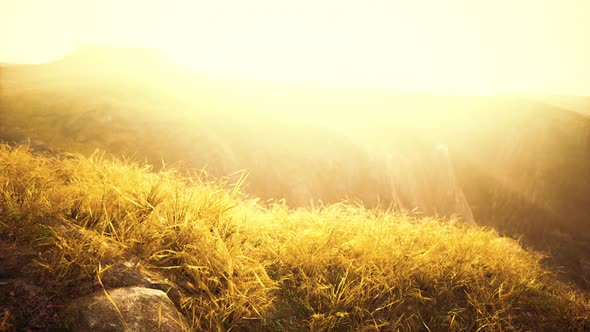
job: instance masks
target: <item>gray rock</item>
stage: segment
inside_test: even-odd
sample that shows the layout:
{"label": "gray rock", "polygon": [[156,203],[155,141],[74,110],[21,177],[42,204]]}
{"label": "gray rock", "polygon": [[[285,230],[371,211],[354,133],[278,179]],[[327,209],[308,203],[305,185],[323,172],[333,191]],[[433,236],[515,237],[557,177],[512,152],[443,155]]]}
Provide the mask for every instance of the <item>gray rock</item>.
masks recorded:
{"label": "gray rock", "polygon": [[[166,279],[155,273],[151,273],[143,268],[138,259],[132,259],[128,261],[121,261],[107,268],[101,275],[101,280],[106,288],[117,288],[133,286],[141,286],[147,288],[157,289],[166,292],[170,296],[169,292],[173,291],[171,283]],[[171,299],[175,300],[172,296]]]}
{"label": "gray rock", "polygon": [[166,331],[188,331],[186,321],[171,301],[163,291],[140,287],[127,287],[108,290],[109,295],[120,311],[121,315],[102,290],[88,296],[74,300],[66,307],[64,318],[64,328],[73,331]]}

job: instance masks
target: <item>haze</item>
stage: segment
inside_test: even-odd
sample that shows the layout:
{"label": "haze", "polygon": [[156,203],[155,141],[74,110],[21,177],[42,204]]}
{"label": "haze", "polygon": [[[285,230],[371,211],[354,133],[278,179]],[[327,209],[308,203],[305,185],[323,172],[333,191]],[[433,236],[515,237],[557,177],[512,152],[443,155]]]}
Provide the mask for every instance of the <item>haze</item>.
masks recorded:
{"label": "haze", "polygon": [[0,63],[41,63],[61,58],[81,44],[135,45],[159,48],[175,61],[198,71],[249,79],[292,82],[306,84],[449,94],[540,93],[590,95],[590,19],[590,2],[582,0],[542,1],[470,1],[464,0],[440,1],[266,1],[140,1],[2,0],[0,7]]}

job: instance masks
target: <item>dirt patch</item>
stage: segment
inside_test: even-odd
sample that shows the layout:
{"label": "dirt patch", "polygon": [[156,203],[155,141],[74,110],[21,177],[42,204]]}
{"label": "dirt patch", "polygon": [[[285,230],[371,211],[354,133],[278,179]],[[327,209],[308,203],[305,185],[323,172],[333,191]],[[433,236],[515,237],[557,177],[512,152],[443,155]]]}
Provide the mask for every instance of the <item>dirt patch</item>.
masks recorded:
{"label": "dirt patch", "polygon": [[42,279],[35,271],[33,259],[37,256],[32,252],[18,247],[12,242],[0,239],[0,331],[54,331],[60,320],[60,314],[63,309],[63,303],[43,285]]}

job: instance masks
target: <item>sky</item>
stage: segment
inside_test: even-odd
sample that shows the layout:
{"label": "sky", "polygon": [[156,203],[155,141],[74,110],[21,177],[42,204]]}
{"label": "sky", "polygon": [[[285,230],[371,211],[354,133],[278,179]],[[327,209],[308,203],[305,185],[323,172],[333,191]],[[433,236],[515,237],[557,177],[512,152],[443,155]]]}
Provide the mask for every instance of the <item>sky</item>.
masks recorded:
{"label": "sky", "polygon": [[131,0],[0,0],[0,62],[39,63],[59,59],[81,44],[131,45],[161,48],[172,60],[196,70],[217,74],[264,80],[455,94],[482,94],[539,92],[590,96],[590,0],[417,0],[407,1],[385,0],[298,0],[294,1],[266,0],[231,1]]}

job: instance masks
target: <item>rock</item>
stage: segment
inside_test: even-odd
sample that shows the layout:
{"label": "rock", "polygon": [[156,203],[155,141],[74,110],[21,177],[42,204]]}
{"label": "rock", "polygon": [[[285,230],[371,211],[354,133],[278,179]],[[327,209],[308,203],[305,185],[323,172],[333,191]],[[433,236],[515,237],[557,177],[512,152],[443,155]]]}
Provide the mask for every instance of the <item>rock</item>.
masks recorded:
{"label": "rock", "polygon": [[130,261],[122,262],[109,267],[102,272],[101,279],[106,288],[116,288],[134,286],[146,286],[143,283],[144,277],[140,271],[137,267],[137,265]]}
{"label": "rock", "polygon": [[172,291],[172,284],[166,279],[154,273],[151,273],[143,268],[139,261],[132,259],[132,260],[119,262],[111,266],[104,270],[101,276],[101,280],[106,288],[117,288],[133,286],[141,286],[147,288],[162,290],[170,295],[168,292]]}
{"label": "rock", "polygon": [[171,301],[163,291],[140,287],[127,287],[108,290],[110,296],[120,311],[121,315],[102,290],[91,295],[74,300],[67,306],[64,316],[64,328],[73,331],[181,331],[188,330],[186,321]]}

